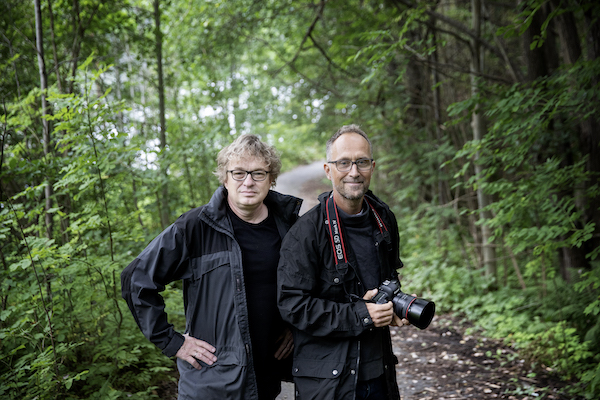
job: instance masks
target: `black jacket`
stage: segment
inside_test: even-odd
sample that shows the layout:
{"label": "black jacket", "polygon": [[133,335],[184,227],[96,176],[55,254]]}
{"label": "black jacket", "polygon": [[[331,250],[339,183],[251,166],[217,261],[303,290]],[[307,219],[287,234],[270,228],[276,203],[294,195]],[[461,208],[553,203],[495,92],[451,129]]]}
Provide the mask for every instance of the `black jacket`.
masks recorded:
{"label": "black jacket", "polygon": [[[217,362],[211,366],[201,363],[202,369],[198,371],[185,361],[177,360],[180,374],[179,385],[179,399],[258,399],[253,365],[241,250],[234,237],[226,206],[227,190],[221,186],[213,195],[209,203],[185,213],[151,242],[146,248],[122,273],[122,294],[143,334],[169,357],[174,356],[185,341],[183,337],[167,320],[167,315],[164,310],[164,300],[160,294],[168,283],[182,279],[186,320],[186,331],[190,336],[206,341],[216,348]],[[281,237],[285,235],[298,216],[302,200],[270,190],[264,202],[274,215]]]}
{"label": "black jacket", "polygon": [[[360,361],[360,335],[370,329],[384,329],[384,365],[388,386],[389,399],[400,399],[395,377],[396,358],[393,354],[389,328],[375,328],[363,300],[358,300],[366,292],[352,263],[335,266],[330,236],[326,225],[325,202],[330,193],[323,193],[319,198],[320,203],[301,217],[288,233],[282,244],[278,273],[278,305],[283,318],[294,327],[294,358],[293,373],[299,399],[354,399]],[[381,235],[376,236],[382,279],[397,276],[397,269],[401,267],[399,256],[399,237],[396,219],[389,207],[369,191],[365,196],[383,220],[390,234],[386,239]]]}

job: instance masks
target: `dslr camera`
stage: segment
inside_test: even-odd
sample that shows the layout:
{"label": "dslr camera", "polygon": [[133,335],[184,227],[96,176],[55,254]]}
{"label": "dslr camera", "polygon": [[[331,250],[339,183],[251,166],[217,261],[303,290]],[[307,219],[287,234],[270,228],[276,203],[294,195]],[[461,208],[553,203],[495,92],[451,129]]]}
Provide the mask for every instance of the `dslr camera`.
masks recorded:
{"label": "dslr camera", "polygon": [[435,312],[435,303],[421,298],[414,297],[404,293],[400,289],[402,284],[396,279],[391,280],[386,280],[379,286],[377,294],[372,298],[372,302],[379,304],[384,304],[392,300],[394,312],[397,316],[407,319],[410,323],[420,329],[424,329],[428,327],[432,320]]}

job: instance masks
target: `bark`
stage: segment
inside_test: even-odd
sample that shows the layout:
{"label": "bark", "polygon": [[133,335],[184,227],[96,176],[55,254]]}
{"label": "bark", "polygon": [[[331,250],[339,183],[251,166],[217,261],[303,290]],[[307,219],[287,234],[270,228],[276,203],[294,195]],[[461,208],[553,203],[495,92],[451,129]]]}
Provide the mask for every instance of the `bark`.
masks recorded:
{"label": "bark", "polygon": [[[79,1],[77,0],[73,0],[73,43],[71,53],[72,60],[71,71],[71,77],[75,78],[76,73],[77,69],[78,61],[81,45],[80,44],[81,22],[80,18]],[[74,79],[72,79],[68,86],[67,93],[72,93],[74,88]]]}
{"label": "bark", "polygon": [[532,44],[541,33],[541,28],[543,21],[543,17],[540,10],[533,15],[530,26],[525,31],[522,36],[522,42],[526,65],[527,67],[527,80],[531,82],[539,77],[546,76],[549,74],[548,66],[544,51],[543,46],[535,45],[533,49],[531,47]]}
{"label": "bark", "polygon": [[[591,175],[590,179],[586,183],[586,190],[597,183],[600,178],[600,129],[598,119],[596,115],[592,115],[581,123],[580,144],[581,148],[587,156],[587,169]],[[600,8],[596,3],[596,7],[592,6],[585,12],[586,29],[587,33],[586,37],[589,61],[597,60],[600,56],[600,22],[599,20]],[[591,222],[595,223],[595,227],[594,234],[591,240],[587,241],[583,246],[585,251],[590,252],[600,247],[600,195],[596,195],[590,199],[585,210],[585,222]],[[590,86],[597,88],[600,84],[600,76],[593,77]],[[595,100],[596,104],[600,101],[600,97],[596,91]]]}
{"label": "bark", "polygon": [[54,21],[54,17],[52,7],[52,0],[48,0],[49,20],[50,24],[51,40],[53,53],[54,63],[54,68],[56,76],[57,86],[59,92],[63,93],[62,85],[62,81],[60,72],[55,36]]}
{"label": "bark", "polygon": [[[81,50],[81,43],[84,37],[85,33],[91,22],[94,18],[100,6],[104,2],[98,1],[92,10],[84,14],[88,16],[87,21],[82,21],[79,0],[73,0],[73,43],[71,53],[72,60],[71,69],[71,77],[75,78],[77,71],[79,58]],[[72,79],[69,84],[67,93],[73,93],[75,79]]]}
{"label": "bark", "polygon": [[[70,225],[71,206],[72,202],[68,194],[64,194],[57,197],[57,201],[60,205],[62,211],[64,215],[59,217],[60,221],[60,232],[63,244],[69,243],[69,236],[68,229]],[[56,75],[57,89],[58,87],[59,92],[64,93],[63,88],[59,65],[54,26],[54,18],[52,6],[52,0],[48,0],[48,8],[50,28],[50,33],[54,64],[54,71]]]}
{"label": "bark", "polygon": [[[44,155],[48,164],[50,163],[51,155],[51,138],[49,128],[49,123],[46,117],[49,113],[49,105],[46,99],[47,85],[47,76],[44,57],[42,19],[40,0],[34,0],[35,16],[36,42],[36,46],[39,72],[40,78],[41,101],[43,136],[43,145]],[[52,238],[53,226],[53,220],[52,215],[48,212],[52,207],[53,183],[48,173],[46,180],[44,193],[45,197],[45,208],[46,212],[45,216],[46,234],[48,238]]]}
{"label": "bark", "polygon": [[[436,50],[433,51],[431,55],[431,66],[432,64],[431,72],[433,104],[433,118],[435,126],[435,134],[437,145],[442,146],[442,135],[441,128],[442,124],[441,109],[441,92],[437,67],[438,63],[437,40],[437,33],[435,29],[436,20],[432,20],[431,23],[433,29],[431,33],[433,37],[433,42],[436,43]],[[439,176],[437,182],[437,187],[439,204],[445,204],[450,200],[444,195],[447,191],[444,180]]]}
{"label": "bark", "polygon": [[158,83],[159,105],[160,130],[159,137],[162,160],[160,162],[161,180],[159,197],[161,202],[160,213],[161,224],[164,230],[170,222],[170,213],[168,199],[168,164],[166,158],[166,149],[167,145],[166,138],[165,99],[164,92],[164,81],[162,59],[162,35],[160,23],[161,14],[160,7],[160,0],[154,0],[155,36],[155,48],[157,63]]}
{"label": "bark", "polygon": [[[482,189],[481,185],[477,186],[477,197],[479,213],[479,218],[481,221],[481,235],[482,261],[486,276],[494,283],[497,277],[497,267],[496,262],[495,249],[488,239],[493,235],[486,221],[490,218],[490,212],[483,209],[490,203],[488,197]],[[477,79],[480,75],[482,70],[480,41],[474,38],[471,43],[471,89],[472,97],[477,98],[479,94],[479,89]],[[473,138],[476,142],[482,140],[485,130],[483,116],[478,103],[473,111],[472,118]],[[479,37],[481,30],[481,0],[472,0],[472,29],[476,37]],[[479,151],[475,156],[475,172],[479,182],[483,173],[483,167],[479,161]]]}
{"label": "bark", "polygon": [[[582,57],[581,38],[578,32],[576,20],[574,14],[569,11],[560,13],[556,17],[556,22],[565,64],[574,64]],[[560,248],[561,275],[566,282],[571,282],[570,271],[583,267],[592,268],[585,256],[599,244],[597,239],[593,238],[579,247]],[[592,117],[581,120],[579,128],[579,147],[584,154],[588,153],[588,161],[587,170],[599,172],[600,167],[593,163],[598,160],[598,138],[597,121]],[[597,228],[600,222],[596,211],[600,205],[598,198],[592,200],[590,205],[582,201],[577,201],[577,205],[583,216],[583,223],[595,221]],[[567,193],[568,196],[573,196],[577,199],[585,199],[585,192],[587,188],[574,188],[575,193]],[[588,49],[588,55],[593,56],[594,40],[591,40]],[[552,6],[556,9],[560,8],[562,3],[558,0],[552,0]],[[593,27],[588,25],[588,39],[593,33]],[[564,148],[570,148],[570,143],[564,143]],[[566,163],[573,164],[572,158]],[[595,237],[599,235],[596,228]],[[597,79],[594,85],[598,84]],[[587,183],[588,188],[591,182]]]}
{"label": "bark", "polygon": [[[565,62],[569,64],[573,64],[581,57],[582,51],[579,36],[576,25],[575,18],[572,12],[568,11],[556,16],[557,29]],[[552,6],[556,9],[560,8],[561,0],[552,0]]]}

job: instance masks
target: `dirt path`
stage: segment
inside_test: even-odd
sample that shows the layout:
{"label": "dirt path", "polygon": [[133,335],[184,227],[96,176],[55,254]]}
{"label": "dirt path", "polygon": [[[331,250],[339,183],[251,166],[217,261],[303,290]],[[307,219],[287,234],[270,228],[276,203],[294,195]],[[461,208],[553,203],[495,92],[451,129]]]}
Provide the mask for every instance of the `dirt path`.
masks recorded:
{"label": "dirt path", "polygon": [[413,327],[393,329],[392,333],[394,352],[400,361],[396,369],[402,400],[483,399],[501,399],[518,400],[541,399],[574,400],[579,398],[566,394],[561,394],[568,385],[551,375],[550,371],[544,369],[530,370],[524,361],[509,347],[500,342],[483,337],[479,334],[465,335],[467,326],[458,319],[449,315],[436,315],[431,325],[424,331]]}
{"label": "dirt path", "polygon": [[317,196],[324,191],[331,190],[331,185],[327,179],[323,167],[324,161],[317,161],[310,164],[297,167],[290,171],[284,173],[279,176],[274,190],[287,194],[299,197],[304,199],[300,214],[304,213],[317,204]]}

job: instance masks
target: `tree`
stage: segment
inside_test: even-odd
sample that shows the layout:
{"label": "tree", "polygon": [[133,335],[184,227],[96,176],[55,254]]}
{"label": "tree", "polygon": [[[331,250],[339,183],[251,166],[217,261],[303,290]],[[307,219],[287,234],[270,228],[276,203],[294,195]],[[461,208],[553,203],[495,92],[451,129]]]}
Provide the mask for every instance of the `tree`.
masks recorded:
{"label": "tree", "polygon": [[[477,196],[480,218],[482,234],[481,239],[483,263],[487,277],[494,282],[497,278],[495,250],[491,241],[492,233],[487,221],[491,216],[487,208],[490,202],[484,188],[483,179],[483,167],[480,163],[480,159],[479,152],[476,150],[474,160],[475,175],[478,181],[477,188]],[[477,99],[479,96],[479,84],[478,80],[482,73],[482,67],[483,55],[481,52],[480,37],[481,33],[481,17],[482,5],[480,0],[472,0],[472,28],[474,36],[471,40],[471,90],[473,98]],[[475,100],[476,103],[472,115],[473,139],[476,142],[480,142],[483,138],[485,131],[484,120],[478,100]]]}
{"label": "tree", "polygon": [[164,84],[162,57],[162,47],[163,37],[161,29],[161,23],[160,0],[154,0],[155,40],[158,82],[159,112],[160,127],[159,136],[160,143],[159,146],[163,159],[160,163],[162,176],[160,187],[160,201],[161,209],[160,216],[162,228],[166,228],[170,223],[170,216],[168,196],[168,178],[167,173],[168,167],[166,154],[167,150],[166,130]]}
{"label": "tree", "polygon": [[[46,92],[48,88],[47,77],[44,54],[43,38],[42,19],[40,1],[34,0],[35,15],[36,35],[36,45],[39,73],[40,77],[41,101],[43,136],[44,156],[49,162],[52,158],[50,149],[52,145],[51,140],[49,123],[47,117],[49,114],[49,106],[46,100]],[[52,205],[52,188],[53,182],[52,177],[48,176],[45,185],[46,211],[45,215],[46,227],[46,236],[51,239],[53,230],[52,215],[50,212]]]}

